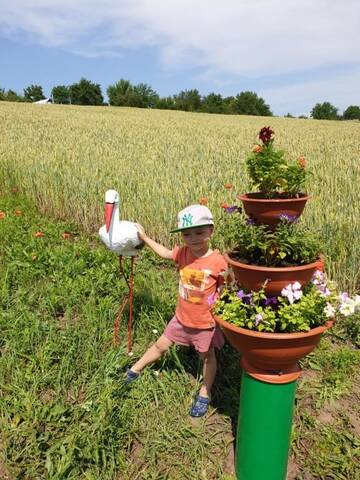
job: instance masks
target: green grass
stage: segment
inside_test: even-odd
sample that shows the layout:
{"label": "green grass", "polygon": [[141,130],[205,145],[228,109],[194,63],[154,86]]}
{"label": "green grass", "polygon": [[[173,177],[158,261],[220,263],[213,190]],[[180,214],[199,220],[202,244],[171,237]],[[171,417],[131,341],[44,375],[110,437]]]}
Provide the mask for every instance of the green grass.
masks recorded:
{"label": "green grass", "polygon": [[[22,196],[3,192],[0,198],[0,210],[7,214],[0,224],[0,477],[12,479],[175,480],[230,480],[232,468],[233,430],[236,426],[239,397],[240,373],[238,356],[227,344],[219,356],[219,370],[214,391],[213,407],[205,419],[192,421],[188,415],[189,405],[199,386],[201,367],[195,353],[185,348],[175,347],[158,363],[144,372],[140,379],[129,388],[123,384],[123,372],[160,334],[174,309],[177,289],[176,273],[170,262],[160,261],[145,249],[136,265],[134,311],[134,355],[131,359],[126,353],[126,327],[124,318],[120,329],[122,341],[116,349],[112,344],[113,322],[118,306],[126,291],[119,277],[117,259],[102,246],[94,236],[87,236],[74,225],[45,218]],[[298,389],[292,455],[298,479],[355,479],[360,466],[358,421],[359,417],[360,379],[359,374],[360,357],[354,337],[352,328],[339,326],[323,340],[321,347],[304,361],[305,372]],[[43,238],[33,236],[38,231],[44,232]],[[71,238],[63,238],[63,232],[71,232]],[[15,216],[15,210],[22,210],[22,216]]]}

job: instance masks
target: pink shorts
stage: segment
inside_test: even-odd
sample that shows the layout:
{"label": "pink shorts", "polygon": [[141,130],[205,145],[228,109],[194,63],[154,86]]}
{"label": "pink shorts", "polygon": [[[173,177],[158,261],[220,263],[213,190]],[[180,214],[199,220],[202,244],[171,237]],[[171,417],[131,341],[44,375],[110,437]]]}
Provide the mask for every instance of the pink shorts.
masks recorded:
{"label": "pink shorts", "polygon": [[209,329],[199,329],[183,326],[178,320],[176,316],[174,316],[165,329],[164,334],[169,340],[177,344],[194,347],[197,352],[207,352],[210,348],[214,347],[219,349],[223,347],[224,341],[223,335],[220,329],[216,326]]}

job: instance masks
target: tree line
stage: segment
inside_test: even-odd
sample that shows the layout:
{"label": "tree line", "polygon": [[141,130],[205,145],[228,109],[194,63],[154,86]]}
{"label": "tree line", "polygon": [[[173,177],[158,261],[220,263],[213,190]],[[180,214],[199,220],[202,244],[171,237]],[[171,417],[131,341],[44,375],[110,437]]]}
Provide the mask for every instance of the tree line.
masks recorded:
{"label": "tree line", "polygon": [[[79,82],[68,85],[57,85],[52,88],[51,97],[53,102],[59,104],[90,105],[104,105],[159,109],[178,110],[194,112],[272,116],[273,114],[263,98],[259,97],[255,92],[244,91],[234,96],[223,97],[222,95],[213,92],[202,96],[197,89],[184,90],[172,96],[162,97],[147,84],[143,83],[134,86],[129,80],[121,79],[108,87],[106,91],[109,101],[105,103],[100,85],[81,77]],[[338,114],[338,109],[329,102],[315,104],[310,114],[313,119],[320,119],[339,120],[360,119],[360,106],[352,105],[346,108],[342,115]],[[12,90],[0,89],[0,100],[13,101],[34,102],[45,98],[42,87],[38,85],[31,85],[24,89],[23,97]],[[286,117],[293,117],[289,112]],[[304,115],[299,118],[306,118]]]}

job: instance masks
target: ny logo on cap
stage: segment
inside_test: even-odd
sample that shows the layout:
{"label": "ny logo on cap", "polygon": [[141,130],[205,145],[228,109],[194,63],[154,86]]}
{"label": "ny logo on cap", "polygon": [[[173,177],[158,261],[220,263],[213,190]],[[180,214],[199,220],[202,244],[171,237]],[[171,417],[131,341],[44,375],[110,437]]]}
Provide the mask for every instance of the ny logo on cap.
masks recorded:
{"label": "ny logo on cap", "polygon": [[189,227],[193,225],[193,215],[189,213],[188,214],[184,214],[184,216],[182,218],[182,228]]}

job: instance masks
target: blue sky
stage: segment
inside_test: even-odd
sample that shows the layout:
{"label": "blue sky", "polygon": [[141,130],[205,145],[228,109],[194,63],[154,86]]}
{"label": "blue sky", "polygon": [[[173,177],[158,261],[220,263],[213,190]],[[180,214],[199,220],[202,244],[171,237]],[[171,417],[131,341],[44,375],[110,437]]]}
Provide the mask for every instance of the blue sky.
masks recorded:
{"label": "blue sky", "polygon": [[101,84],[104,95],[108,86],[121,78],[129,79],[133,83],[147,82],[161,95],[171,95],[184,89],[197,88],[202,95],[213,91],[228,96],[247,90],[255,91],[264,98],[275,114],[308,114],[316,102],[329,101],[342,111],[349,105],[360,105],[360,46],[358,30],[360,15],[360,3],[356,0],[294,0],[287,2],[276,0],[168,0],[16,0],[8,1],[0,0],[0,88],[17,90],[20,94],[29,84],[41,84],[47,96],[54,85],[75,83],[82,77]]}

